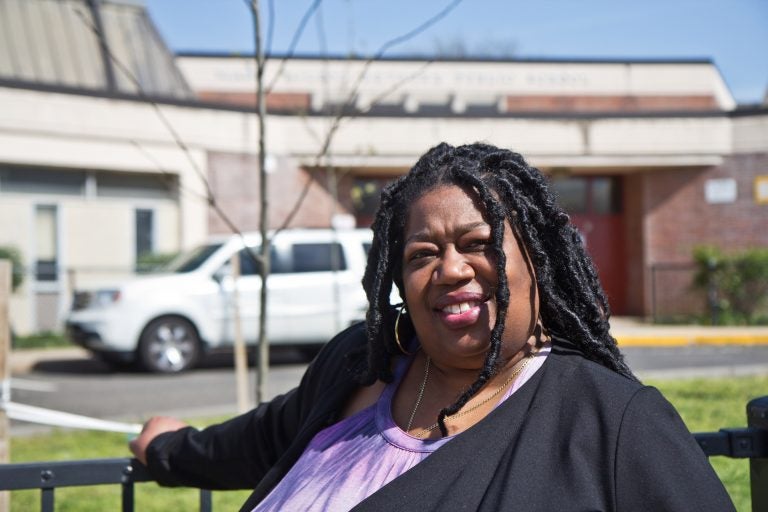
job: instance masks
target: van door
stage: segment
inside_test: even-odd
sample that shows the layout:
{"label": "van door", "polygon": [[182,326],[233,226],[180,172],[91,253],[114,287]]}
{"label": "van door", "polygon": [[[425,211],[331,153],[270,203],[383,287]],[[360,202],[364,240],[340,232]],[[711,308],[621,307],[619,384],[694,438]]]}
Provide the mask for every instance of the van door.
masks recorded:
{"label": "van door", "polygon": [[[261,288],[261,266],[257,260],[252,257],[248,249],[240,249],[238,253],[240,268],[240,276],[237,281],[237,304],[239,311],[241,331],[246,342],[253,344],[257,341],[259,326],[260,296]],[[223,344],[231,345],[234,340],[234,331],[235,283],[232,277],[228,262],[224,264],[225,269],[220,272],[226,277],[221,281],[220,292],[220,307],[213,309],[210,313],[220,324],[221,337]],[[251,247],[250,251],[259,256],[260,247]]]}
{"label": "van door", "polygon": [[270,292],[270,339],[277,343],[294,343],[325,342],[344,326],[339,325],[338,314],[342,291],[338,285],[339,281],[351,278],[340,243],[324,241],[308,241],[287,243],[275,246],[277,262],[268,280]]}

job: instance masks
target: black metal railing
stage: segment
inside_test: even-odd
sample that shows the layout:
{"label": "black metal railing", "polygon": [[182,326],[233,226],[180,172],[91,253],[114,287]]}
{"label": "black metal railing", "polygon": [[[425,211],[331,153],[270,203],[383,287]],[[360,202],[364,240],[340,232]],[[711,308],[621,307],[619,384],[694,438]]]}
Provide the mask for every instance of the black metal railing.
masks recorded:
{"label": "black metal railing", "polygon": [[718,432],[712,433],[699,433],[693,434],[707,456],[724,456],[734,458],[748,458],[750,462],[750,479],[752,511],[768,511],[768,396],[751,400],[747,405],[747,428],[735,429],[722,429]]}
{"label": "black metal railing", "polygon": [[[41,489],[41,512],[54,512],[54,492],[56,487],[83,486],[110,484],[120,484],[122,488],[122,512],[134,511],[134,483],[154,481],[144,466],[134,459],[102,459],[65,462],[43,462],[0,465],[0,491]],[[693,434],[706,456],[721,456],[750,459],[750,475],[752,510],[768,511],[768,396],[751,400],[747,406],[747,427],[722,429],[717,432]],[[212,511],[211,491],[200,490],[200,512]]]}
{"label": "black metal railing", "polygon": [[[107,484],[120,484],[122,488],[121,498],[122,512],[132,512],[134,508],[134,483],[155,481],[145,467],[134,459],[118,458],[55,462],[41,462],[0,465],[0,490],[4,491],[38,489],[41,491],[41,512],[53,512],[55,503],[55,489],[63,487],[102,485]],[[211,512],[212,508],[211,490],[200,490],[200,512]]]}

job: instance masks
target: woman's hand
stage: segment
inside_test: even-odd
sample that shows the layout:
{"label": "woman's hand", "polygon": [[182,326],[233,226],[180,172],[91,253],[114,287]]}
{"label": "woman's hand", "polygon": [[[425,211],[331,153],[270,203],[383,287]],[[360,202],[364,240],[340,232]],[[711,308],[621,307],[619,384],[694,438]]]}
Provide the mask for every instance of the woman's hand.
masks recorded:
{"label": "woman's hand", "polygon": [[188,424],[177,419],[170,417],[156,416],[147,421],[138,437],[130,441],[129,448],[134,455],[142,464],[147,465],[146,458],[146,449],[153,439],[162,433],[175,431],[188,426]]}

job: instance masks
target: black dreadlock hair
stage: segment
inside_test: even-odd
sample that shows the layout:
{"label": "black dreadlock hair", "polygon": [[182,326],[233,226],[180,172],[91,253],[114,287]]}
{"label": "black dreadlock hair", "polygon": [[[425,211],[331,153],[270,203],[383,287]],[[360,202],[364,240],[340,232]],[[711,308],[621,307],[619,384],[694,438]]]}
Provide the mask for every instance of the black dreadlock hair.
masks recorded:
{"label": "black dreadlock hair", "polygon": [[[447,435],[444,419],[460,410],[496,372],[509,297],[505,268],[506,258],[502,246],[505,220],[509,222],[532,277],[532,295],[538,287],[540,318],[549,333],[570,340],[587,358],[631,379],[635,379],[609,331],[610,309],[593,264],[567,214],[558,206],[545,178],[538,169],[528,165],[520,154],[483,143],[455,147],[443,143],[426,152],[408,173],[384,188],[372,228],[374,236],[363,281],[369,304],[366,320],[368,343],[368,364],[359,381],[367,385],[378,379],[391,382],[391,358],[400,353],[394,340],[395,309],[389,304],[393,281],[403,297],[402,264],[405,226],[410,205],[425,193],[443,185],[458,185],[475,196],[491,226],[493,250],[496,257],[498,281],[495,297],[497,304],[497,316],[490,338],[490,347],[483,367],[476,380],[454,403],[441,411],[437,419],[442,434]],[[413,333],[413,325],[401,319],[401,334],[407,329]],[[529,332],[533,331],[537,318],[532,318]]]}

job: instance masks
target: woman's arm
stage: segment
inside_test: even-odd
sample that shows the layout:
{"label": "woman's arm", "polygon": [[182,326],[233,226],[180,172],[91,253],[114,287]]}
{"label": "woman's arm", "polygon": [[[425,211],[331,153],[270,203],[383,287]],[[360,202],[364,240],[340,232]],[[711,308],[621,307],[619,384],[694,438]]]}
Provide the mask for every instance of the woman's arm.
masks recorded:
{"label": "woman's arm", "polygon": [[356,388],[346,355],[364,343],[364,327],[355,326],[341,333],[328,343],[307,370],[297,388],[260,405],[251,411],[220,424],[199,430],[169,418],[152,419],[145,426],[144,432],[131,444],[137,458],[147,465],[151,473],[162,485],[199,487],[213,489],[252,489],[287,452],[297,456],[315,432],[326,425],[330,417],[338,415],[350,393]]}
{"label": "woman's arm", "polygon": [[[171,486],[187,486],[214,489],[252,489],[283,453],[287,450],[299,427],[299,410],[298,389],[267,402],[249,412],[222,423],[200,430],[188,426],[172,431],[159,432],[146,446],[145,459],[150,471],[160,484]],[[146,426],[149,430],[156,421],[160,428],[165,427],[164,420],[152,420]]]}

